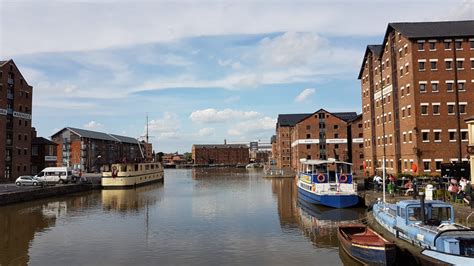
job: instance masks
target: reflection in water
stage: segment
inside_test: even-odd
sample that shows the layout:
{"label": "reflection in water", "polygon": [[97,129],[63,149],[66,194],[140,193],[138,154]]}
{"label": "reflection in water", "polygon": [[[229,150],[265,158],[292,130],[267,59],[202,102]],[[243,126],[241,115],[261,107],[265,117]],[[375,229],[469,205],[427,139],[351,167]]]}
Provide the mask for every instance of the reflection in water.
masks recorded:
{"label": "reflection in water", "polygon": [[296,187],[293,182],[295,182],[293,178],[275,178],[271,179],[272,187],[272,192],[277,195],[278,211],[279,216],[280,220],[280,224],[282,228],[297,228],[297,223],[298,216],[296,209],[296,205],[295,200],[297,196],[297,192]]}
{"label": "reflection in water", "polygon": [[29,263],[29,257],[28,250],[37,233],[46,232],[49,228],[54,227],[58,219],[66,217],[67,215],[72,216],[77,215],[78,209],[86,207],[92,202],[96,202],[96,195],[87,193],[71,198],[60,198],[51,200],[41,200],[34,202],[28,202],[0,207],[0,265],[24,265]]}
{"label": "reflection in water", "polygon": [[[0,265],[20,264],[43,265],[176,265],[246,265],[250,264],[267,265],[310,265],[316,262],[321,265],[337,265],[341,263],[338,251],[328,244],[320,244],[329,235],[315,225],[321,221],[312,216],[297,203],[297,192],[293,179],[264,179],[261,171],[249,171],[245,169],[216,168],[211,169],[180,169],[166,170],[164,184],[155,184],[134,189],[94,191],[45,200],[0,207]],[[317,209],[312,215],[323,217],[329,212]]]}
{"label": "reflection in water", "polygon": [[338,247],[337,228],[340,225],[360,222],[359,218],[363,218],[364,214],[364,209],[360,208],[339,209],[327,208],[323,206],[316,205],[303,201],[305,200],[298,199],[299,224],[300,228],[304,231],[305,235],[311,239],[316,246],[321,247]]}
{"label": "reflection in water", "polygon": [[136,188],[120,189],[107,189],[101,191],[102,199],[103,209],[109,211],[113,210],[115,211],[127,213],[127,212],[134,213],[139,213],[139,211],[154,204],[163,198],[162,187],[163,189],[163,183],[155,183],[144,186],[141,186]]}

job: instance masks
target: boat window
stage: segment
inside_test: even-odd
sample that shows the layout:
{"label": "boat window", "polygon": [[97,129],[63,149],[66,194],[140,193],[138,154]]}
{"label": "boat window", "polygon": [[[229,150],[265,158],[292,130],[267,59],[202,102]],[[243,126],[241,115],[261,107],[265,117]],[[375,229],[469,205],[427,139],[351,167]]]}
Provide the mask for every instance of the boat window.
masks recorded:
{"label": "boat window", "polygon": [[409,221],[421,221],[421,208],[419,207],[411,207],[413,208],[408,208],[408,217]]}
{"label": "boat window", "polygon": [[138,165],[135,165],[135,171],[138,171]]}
{"label": "boat window", "polygon": [[152,164],[151,167],[151,169],[154,169],[154,166],[156,165]]}
{"label": "boat window", "polygon": [[149,165],[145,165],[145,170],[149,170]]}
{"label": "boat window", "polygon": [[406,217],[405,213],[406,215],[405,210],[406,212],[405,208],[400,208],[400,215],[403,219],[404,218]]}
{"label": "boat window", "polygon": [[431,209],[431,219],[433,219],[441,221],[447,221],[451,220],[451,208],[449,207],[434,207],[432,208]]}

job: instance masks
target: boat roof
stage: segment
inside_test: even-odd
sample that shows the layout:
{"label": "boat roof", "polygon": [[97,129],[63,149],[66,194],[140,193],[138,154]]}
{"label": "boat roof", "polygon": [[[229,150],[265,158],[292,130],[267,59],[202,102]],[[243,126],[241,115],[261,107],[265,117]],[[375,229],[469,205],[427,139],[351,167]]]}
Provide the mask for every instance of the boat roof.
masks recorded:
{"label": "boat roof", "polygon": [[337,164],[343,164],[352,165],[352,163],[344,162],[345,161],[327,160],[316,160],[300,159],[300,163],[304,164],[313,165],[330,164],[334,163]]}
{"label": "boat roof", "polygon": [[[397,206],[403,207],[407,207],[409,205],[419,205],[421,204],[419,200],[402,200],[398,202],[397,201]],[[427,200],[426,199],[425,204],[429,204],[431,205],[435,204],[436,205],[439,207],[452,207],[452,205],[448,203],[438,200]],[[441,206],[438,205],[443,205]]]}

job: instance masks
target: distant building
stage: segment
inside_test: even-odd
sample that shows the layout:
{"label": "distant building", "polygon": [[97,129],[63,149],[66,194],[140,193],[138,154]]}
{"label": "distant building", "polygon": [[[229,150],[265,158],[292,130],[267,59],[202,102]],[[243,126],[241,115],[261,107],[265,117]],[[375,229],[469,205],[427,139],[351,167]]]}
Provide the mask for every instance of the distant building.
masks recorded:
{"label": "distant building", "polygon": [[279,114],[276,126],[276,151],[274,157],[276,161],[277,168],[283,169],[286,168],[291,168],[291,137],[292,131],[297,122],[311,114],[308,113],[304,114]]}
{"label": "distant building", "polygon": [[457,21],[402,23],[389,23],[381,44],[367,46],[358,77],[361,83],[363,118],[365,163],[368,171],[371,175],[382,168],[384,158],[386,168],[388,173],[432,174],[441,172],[441,164],[466,161],[468,137],[467,125],[461,121],[474,114],[474,20],[468,21]]}
{"label": "distant building", "polygon": [[67,127],[54,134],[51,138],[57,145],[58,152],[57,161],[58,166],[68,166],[76,169],[80,169],[87,172],[94,171],[98,171],[102,165],[107,165],[118,162],[144,161],[144,152],[145,148],[143,144],[134,138],[112,134],[105,133],[81,129]]}
{"label": "distant building", "polygon": [[248,164],[250,159],[249,158],[249,149],[248,145],[240,144],[213,144],[201,145],[195,144],[192,148],[192,157],[195,165],[208,165],[212,164],[223,165],[227,165]]}
{"label": "distant building", "polygon": [[20,72],[13,60],[0,61],[0,182],[14,181],[18,176],[30,174],[31,170],[31,137],[32,105],[32,98],[33,88],[27,82]]}
{"label": "distant building", "polygon": [[171,153],[169,154],[164,154],[162,158],[163,163],[164,167],[169,168],[176,168],[177,165],[180,165],[185,163],[184,155],[182,154],[175,153]]}
{"label": "distant building", "polygon": [[55,167],[57,164],[57,146],[59,145],[45,138],[36,136],[36,130],[33,129],[31,135],[32,136],[31,151],[31,174],[35,175],[45,168],[48,167]]}
{"label": "distant building", "polygon": [[297,171],[300,159],[313,159],[326,160],[330,158],[351,163],[356,159],[357,165],[353,167],[353,171],[359,170],[359,165],[363,164],[358,155],[354,156],[354,152],[359,151],[361,145],[363,145],[362,124],[355,124],[355,129],[352,128],[355,121],[361,121],[361,116],[358,116],[356,112],[347,112],[331,113],[323,109],[321,109],[307,116],[296,123],[291,136],[292,168]]}

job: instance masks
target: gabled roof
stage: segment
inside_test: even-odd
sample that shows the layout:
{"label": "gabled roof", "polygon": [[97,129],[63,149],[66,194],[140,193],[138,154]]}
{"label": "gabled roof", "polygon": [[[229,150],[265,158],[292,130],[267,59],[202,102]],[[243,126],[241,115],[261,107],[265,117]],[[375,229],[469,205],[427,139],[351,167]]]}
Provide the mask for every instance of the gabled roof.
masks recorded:
{"label": "gabled roof", "polygon": [[248,145],[244,144],[194,144],[192,145],[196,148],[248,148]]}
{"label": "gabled roof", "polygon": [[387,27],[382,45],[384,47],[387,41],[390,32],[394,30],[398,31],[405,37],[409,39],[443,38],[468,37],[474,36],[474,20],[469,20],[465,21],[449,21],[427,22],[405,22],[389,23]]}
{"label": "gabled roof", "polygon": [[379,58],[382,52],[382,45],[367,45],[367,46],[362,63],[358,77],[358,79],[361,79],[363,72],[365,63],[368,58],[369,54],[370,53],[374,54],[374,57]]}
{"label": "gabled roof", "polygon": [[323,112],[330,114],[346,122],[348,122],[357,117],[357,113],[355,112],[329,112],[322,108],[317,111],[311,114],[309,114],[298,121],[295,124],[300,122],[318,113]]}
{"label": "gabled roof", "polygon": [[8,60],[4,60],[0,61],[0,67],[2,67],[8,63],[9,63],[13,64],[16,69],[17,69],[20,76],[20,78],[24,80],[28,86],[30,86],[29,84],[13,60],[14,59],[10,59]]}
{"label": "gabled roof", "polygon": [[306,113],[302,114],[279,114],[278,117],[277,123],[277,127],[294,126],[296,125],[296,123],[305,118],[308,116],[313,115],[310,113]]}
{"label": "gabled roof", "polygon": [[49,140],[43,137],[35,137],[34,139],[33,137],[31,144],[34,145],[56,145],[57,147],[58,143],[57,145],[56,143]]}
{"label": "gabled roof", "polygon": [[474,36],[474,20],[470,20],[466,21],[449,21],[427,22],[409,22],[393,23],[389,23],[388,27],[396,30],[400,32],[404,36],[410,39],[427,38],[462,37],[467,37]]}

